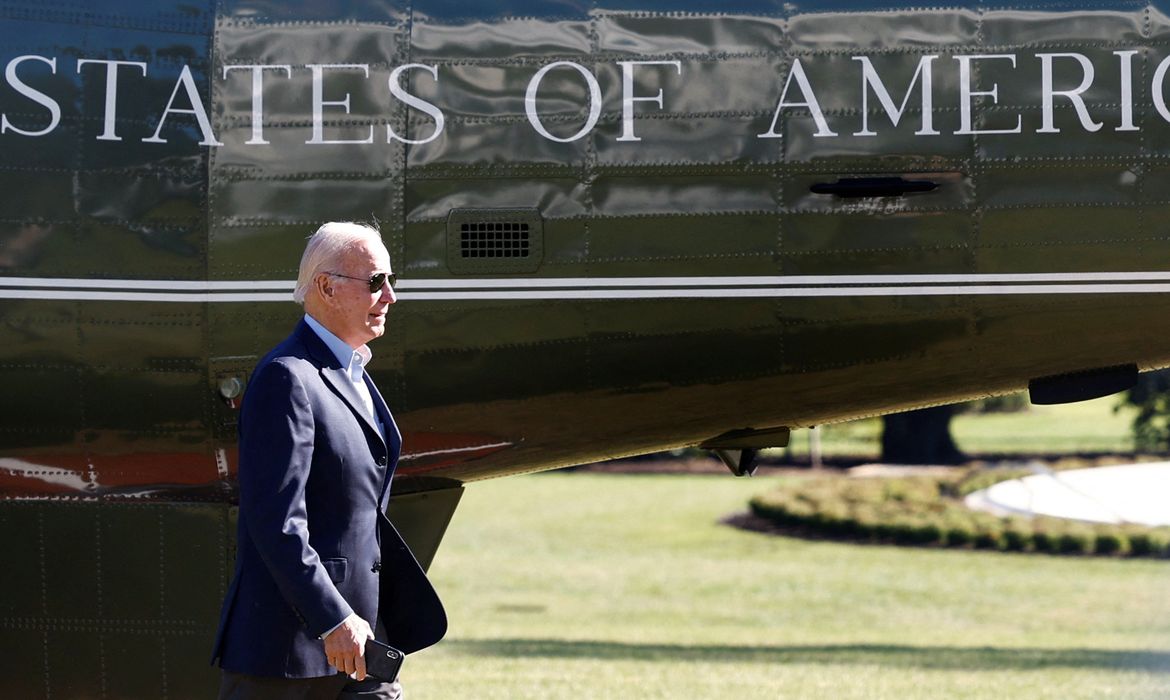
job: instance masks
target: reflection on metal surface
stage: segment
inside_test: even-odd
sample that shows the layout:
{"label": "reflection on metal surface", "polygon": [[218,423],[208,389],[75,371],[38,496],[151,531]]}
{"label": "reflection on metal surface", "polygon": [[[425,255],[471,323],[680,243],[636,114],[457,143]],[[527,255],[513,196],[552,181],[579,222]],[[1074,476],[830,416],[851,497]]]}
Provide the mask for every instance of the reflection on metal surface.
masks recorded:
{"label": "reflection on metal surface", "polygon": [[11,497],[57,493],[89,493],[95,485],[82,472],[9,458],[0,458],[0,482],[6,494]]}
{"label": "reflection on metal surface", "polygon": [[499,449],[511,446],[514,443],[506,442],[495,443],[465,447],[442,449],[420,452],[404,452],[401,458],[404,461],[410,461],[438,455],[450,455],[466,453],[482,453]]}
{"label": "reflection on metal surface", "polygon": [[447,467],[477,460],[514,446],[512,442],[498,440],[488,442],[492,439],[486,436],[439,433],[434,432],[414,433],[408,432],[404,437],[404,446],[397,473],[402,476],[411,476],[435,472]]}
{"label": "reflection on metal surface", "polygon": [[160,497],[167,493],[187,491],[190,499],[200,494],[221,492],[213,498],[221,501],[224,497],[221,486],[224,477],[217,465],[227,466],[227,451],[219,450],[213,460],[209,455],[174,453],[132,453],[120,455],[80,456],[68,453],[39,455],[36,459],[0,458],[0,491],[8,498],[107,497]]}
{"label": "reflection on metal surface", "polygon": [[215,453],[217,472],[219,479],[225,481],[230,477],[230,469],[226,451],[222,449],[218,449]]}

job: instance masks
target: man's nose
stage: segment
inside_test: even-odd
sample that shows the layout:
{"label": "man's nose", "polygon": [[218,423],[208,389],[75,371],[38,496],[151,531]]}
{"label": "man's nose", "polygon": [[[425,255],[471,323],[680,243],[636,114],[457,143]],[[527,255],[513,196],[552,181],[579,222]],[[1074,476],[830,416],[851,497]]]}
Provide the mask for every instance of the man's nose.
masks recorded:
{"label": "man's nose", "polygon": [[381,303],[394,304],[397,300],[397,296],[393,288],[388,281],[383,286],[381,292],[380,301]]}

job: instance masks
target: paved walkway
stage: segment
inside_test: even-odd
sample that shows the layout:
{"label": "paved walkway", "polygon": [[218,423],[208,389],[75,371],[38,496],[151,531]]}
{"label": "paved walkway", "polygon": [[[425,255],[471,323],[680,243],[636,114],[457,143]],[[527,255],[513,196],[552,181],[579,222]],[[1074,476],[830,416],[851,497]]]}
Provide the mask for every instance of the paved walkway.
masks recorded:
{"label": "paved walkway", "polygon": [[967,496],[966,503],[970,507],[1003,515],[1045,515],[1085,521],[1113,523],[1131,522],[1154,526],[1170,524],[1170,461],[1054,472],[1041,467],[1036,468],[1037,474],[1020,479],[1002,482]]}

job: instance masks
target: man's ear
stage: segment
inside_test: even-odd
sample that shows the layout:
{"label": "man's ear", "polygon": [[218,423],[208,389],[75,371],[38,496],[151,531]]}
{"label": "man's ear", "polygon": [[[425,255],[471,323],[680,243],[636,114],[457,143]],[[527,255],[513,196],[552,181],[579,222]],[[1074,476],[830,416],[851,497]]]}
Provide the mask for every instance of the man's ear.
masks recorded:
{"label": "man's ear", "polygon": [[319,273],[316,277],[314,281],[315,286],[322,299],[329,300],[334,296],[334,289],[331,283],[330,276],[325,273]]}

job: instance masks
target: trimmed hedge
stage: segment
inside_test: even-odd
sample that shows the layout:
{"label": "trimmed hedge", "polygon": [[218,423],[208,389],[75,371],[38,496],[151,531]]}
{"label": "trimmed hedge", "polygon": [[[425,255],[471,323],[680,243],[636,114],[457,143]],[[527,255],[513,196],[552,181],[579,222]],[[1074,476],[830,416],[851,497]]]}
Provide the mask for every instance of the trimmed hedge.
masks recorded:
{"label": "trimmed hedge", "polygon": [[881,543],[939,546],[1006,551],[1125,557],[1170,557],[1170,527],[1152,528],[1134,525],[1095,524],[1050,517],[1003,517],[969,509],[963,504],[962,496],[1001,480],[1019,476],[1002,470],[974,470],[981,473],[962,473],[946,477],[933,476],[856,478],[837,475],[792,479],[773,491],[753,498],[749,504],[754,514],[782,526],[823,537]]}

